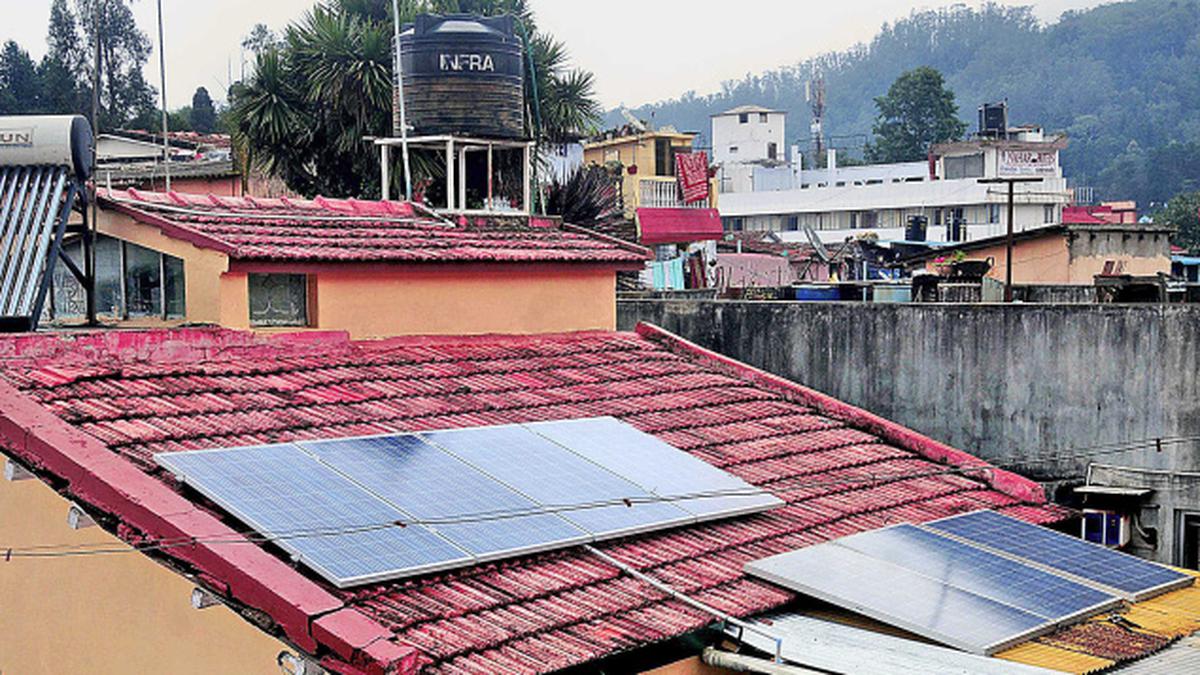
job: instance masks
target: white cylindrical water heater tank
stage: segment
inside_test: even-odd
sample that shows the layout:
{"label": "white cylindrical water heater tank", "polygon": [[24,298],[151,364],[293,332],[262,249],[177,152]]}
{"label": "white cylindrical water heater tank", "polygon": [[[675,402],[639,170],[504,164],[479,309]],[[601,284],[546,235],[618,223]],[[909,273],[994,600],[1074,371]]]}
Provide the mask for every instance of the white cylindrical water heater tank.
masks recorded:
{"label": "white cylindrical water heater tank", "polygon": [[91,126],[84,117],[76,115],[55,116],[0,116],[0,166],[66,166],[71,168],[80,180],[85,180],[92,174],[93,136]]}

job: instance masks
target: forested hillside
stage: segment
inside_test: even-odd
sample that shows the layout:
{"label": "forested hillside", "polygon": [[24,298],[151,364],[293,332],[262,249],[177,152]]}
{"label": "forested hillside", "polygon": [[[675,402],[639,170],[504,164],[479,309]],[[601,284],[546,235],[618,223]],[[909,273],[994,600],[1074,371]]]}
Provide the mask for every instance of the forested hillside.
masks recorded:
{"label": "forested hillside", "polygon": [[874,102],[901,72],[924,64],[940,70],[957,96],[960,116],[974,127],[977,106],[984,101],[1008,99],[1013,124],[1032,123],[1069,134],[1072,143],[1064,158],[1065,169],[1075,184],[1095,186],[1103,198],[1136,198],[1144,209],[1183,190],[1200,189],[1200,0],[1133,0],[1065,14],[1054,24],[1040,25],[1029,9],[987,5],[980,8],[957,7],[916,13],[882,29],[872,42],[724,85],[720,94],[699,97],[693,93],[635,110],[637,116],[657,122],[709,134],[708,115],[738,105],[755,103],[788,110],[790,138],[806,147],[811,116],[805,100],[805,85],[817,72],[825,76],[827,95],[826,133],[835,145],[856,153],[868,139],[876,111]]}

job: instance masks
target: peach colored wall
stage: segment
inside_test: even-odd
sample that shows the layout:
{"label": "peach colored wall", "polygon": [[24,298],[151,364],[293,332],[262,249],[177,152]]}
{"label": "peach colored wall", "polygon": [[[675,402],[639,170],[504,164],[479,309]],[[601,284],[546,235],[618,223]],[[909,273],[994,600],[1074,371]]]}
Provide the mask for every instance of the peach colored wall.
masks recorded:
{"label": "peach colored wall", "polygon": [[248,275],[244,273],[225,273],[220,276],[220,288],[223,301],[220,310],[219,325],[233,329],[250,329]]}
{"label": "peach colored wall", "polygon": [[[224,176],[226,177],[190,178],[173,178],[171,182],[171,189],[177,192],[199,194],[212,194],[220,196],[242,196],[242,181],[240,176]],[[137,187],[140,189],[150,191],[166,191],[165,178],[150,179]]]}
{"label": "peach colored wall", "polygon": [[[41,559],[17,558],[0,565],[0,671],[7,675],[57,675],[61,673],[160,673],[207,675],[216,673],[279,674],[276,658],[281,651],[296,651],[250,624],[224,605],[195,611],[189,603],[194,583],[140,553]],[[66,524],[69,502],[37,479],[11,482],[0,480],[0,541],[6,547],[99,545],[124,548],[124,544],[97,526],[73,531]]]}
{"label": "peach colored wall", "polygon": [[1102,273],[1107,261],[1124,263],[1121,273],[1134,276],[1154,276],[1160,273],[1169,274],[1171,265],[1170,258],[1165,256],[1159,257],[1137,257],[1125,255],[1109,255],[1105,256],[1075,258],[1070,264],[1070,284],[1094,284],[1094,277]]}
{"label": "peach colored wall", "polygon": [[[1020,241],[1015,244],[1013,280],[1017,284],[1070,284],[1070,261],[1065,236],[1054,236]],[[988,276],[999,281],[1004,281],[1006,277],[1006,249],[1003,244],[967,252],[966,260],[985,260],[990,257],[994,259],[994,264]],[[935,266],[932,261],[926,263],[927,271],[936,272]]]}
{"label": "peach colored wall", "polygon": [[[338,271],[330,266],[315,272],[314,329],[345,330],[357,338],[439,334],[454,335],[496,333],[515,334],[561,332],[597,329],[616,329],[615,271],[591,266],[516,266],[493,265],[472,270],[470,265],[384,268],[366,271]],[[115,211],[101,210],[98,227],[102,233],[183,259],[185,268],[186,318],[182,321],[139,319],[121,325],[146,327],[192,323],[215,324],[234,329],[250,329],[247,272],[231,271],[228,256],[165,236],[157,227],[143,224]]]}
{"label": "peach colored wall", "polygon": [[[1122,274],[1138,276],[1152,276],[1170,271],[1170,260],[1168,256],[1138,256],[1129,254],[1107,253],[1086,256],[1072,255],[1065,234],[1018,241],[1015,245],[1013,280],[1017,284],[1093,285],[1095,276],[1101,274],[1108,261],[1124,263]],[[992,256],[996,262],[987,276],[1004,282],[1006,271],[1005,265],[1006,250],[1003,244],[969,252],[965,255],[967,260],[985,260]],[[927,262],[926,269],[932,272],[938,271],[932,262]],[[1078,255],[1078,242],[1075,249]]]}
{"label": "peach colored wall", "polygon": [[464,266],[446,270],[409,268],[383,272],[319,272],[316,291],[316,329],[348,330],[354,338],[374,338],[404,335],[530,334],[616,328],[615,274],[611,269],[555,268],[522,270],[519,265],[510,271],[472,271]]}

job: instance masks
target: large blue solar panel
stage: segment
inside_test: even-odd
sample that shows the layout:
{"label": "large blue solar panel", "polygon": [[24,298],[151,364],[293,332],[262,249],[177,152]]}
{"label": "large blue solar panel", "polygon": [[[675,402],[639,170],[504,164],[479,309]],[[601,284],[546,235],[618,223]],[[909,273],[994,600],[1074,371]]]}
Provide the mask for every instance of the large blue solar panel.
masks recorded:
{"label": "large blue solar panel", "polygon": [[478,557],[481,561],[583,543],[591,540],[591,536],[558,515],[538,513],[539,505],[417,436],[402,435],[354,439],[302,442],[296,443],[327,464],[393,505],[412,515]]}
{"label": "large blue solar panel", "polygon": [[389,523],[411,521],[413,516],[392,507],[324,465],[292,444],[235,449],[161,454],[154,456],[157,462],[256,531],[271,538],[280,547],[340,588],[407,574],[417,574],[469,564],[473,557],[433,532],[420,526],[381,527]]}
{"label": "large blue solar panel", "polygon": [[1023,610],[1059,624],[1092,615],[1122,603],[1118,597],[979,548],[909,525],[900,525],[838,539],[835,544],[929,577],[940,582]]}
{"label": "large blue solar panel", "polygon": [[1115,592],[1128,600],[1135,601],[1193,583],[1191,577],[1180,572],[1067,535],[990,511],[978,511],[927,523],[923,527],[959,538],[1051,569],[1057,572]]}
{"label": "large blue solar panel", "polygon": [[945,583],[901,566],[860,553],[835,542],[806,548],[750,563],[746,567],[747,572],[782,586],[907,630],[932,640],[974,653],[989,655],[1051,628],[1054,624],[1039,615]]}
{"label": "large blue solar panel", "polygon": [[[529,424],[525,425],[539,434],[635,483],[661,497],[672,499],[682,508],[702,519],[731,516],[755,512],[783,505],[778,498],[742,480],[629,425],[610,417]],[[688,495],[716,494],[724,496],[692,497]]]}
{"label": "large blue solar panel", "polygon": [[[424,437],[492,477],[510,486],[547,508],[557,510],[561,515],[599,538],[620,536],[692,522],[696,518],[672,504],[657,502],[655,496],[621,477],[545,439],[520,425],[425,433]],[[620,503],[627,499],[629,505],[610,505]]]}
{"label": "large blue solar panel", "polygon": [[[756,506],[723,497],[677,503],[669,498],[680,490],[699,491],[678,476],[655,477],[657,473],[694,474],[705,481],[703,489],[753,489],[735,477],[721,482],[722,472],[662,444],[639,448],[655,461],[602,464],[584,455],[602,457],[603,434],[592,433],[581,454],[519,425],[301,442],[283,445],[155,455],[157,462],[340,587],[407,576],[696,522],[699,518],[744,513],[780,503],[755,494]],[[643,435],[609,419],[603,426],[610,443],[646,442]],[[638,473],[633,481],[620,472]],[[655,485],[658,493],[638,485]]]}

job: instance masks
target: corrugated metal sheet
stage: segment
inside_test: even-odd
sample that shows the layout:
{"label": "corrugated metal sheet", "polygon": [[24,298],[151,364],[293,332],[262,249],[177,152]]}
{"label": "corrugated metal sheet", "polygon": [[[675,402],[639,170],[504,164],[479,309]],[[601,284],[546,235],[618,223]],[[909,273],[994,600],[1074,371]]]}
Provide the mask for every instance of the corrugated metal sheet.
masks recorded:
{"label": "corrugated metal sheet", "polygon": [[[1144,663],[1156,657],[1150,656],[1172,641],[1200,631],[1200,588],[1192,586],[1132,605],[1119,613],[1115,621],[1107,615],[1065,628],[1054,634],[1041,637],[1012,649],[996,654],[996,658],[1072,673],[1088,673],[1110,668],[1120,663]],[[1161,672],[1200,672],[1200,668],[1193,670]]]}
{"label": "corrugated metal sheet", "polygon": [[1035,642],[1029,642],[997,654],[995,658],[1010,662],[1081,675],[1098,671],[1116,665],[1115,661]]}
{"label": "corrugated metal sheet", "polygon": [[[899,637],[888,635],[795,613],[778,613],[759,618],[763,630],[783,639],[782,654],[785,660],[801,665],[839,673],[871,673],[877,675],[910,675],[917,672],[926,675],[961,675],[965,673],[984,675],[1047,675],[1053,672],[1041,667],[1019,665]],[[745,630],[741,635],[742,641],[766,653],[773,653],[776,647],[769,638]],[[736,629],[731,629],[731,634],[737,635]]]}
{"label": "corrugated metal sheet", "polygon": [[1193,636],[1181,640],[1169,648],[1157,654],[1119,668],[1113,671],[1122,675],[1178,675],[1186,673],[1200,673],[1200,637]]}

